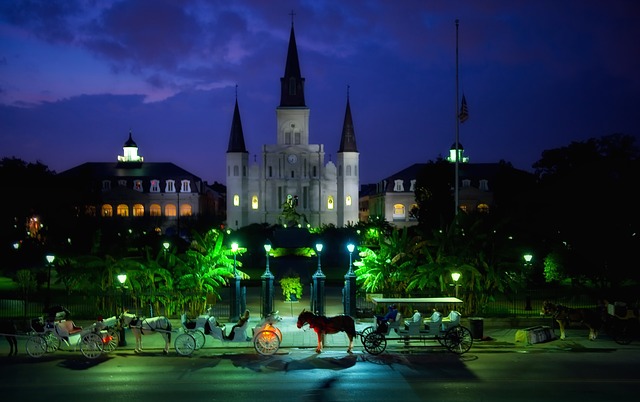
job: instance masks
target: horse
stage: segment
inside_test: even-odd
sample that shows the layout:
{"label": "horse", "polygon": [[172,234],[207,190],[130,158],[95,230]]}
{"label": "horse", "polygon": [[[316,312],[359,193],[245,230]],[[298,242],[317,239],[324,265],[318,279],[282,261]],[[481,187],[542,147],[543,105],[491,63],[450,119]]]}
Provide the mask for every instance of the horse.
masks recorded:
{"label": "horse", "polygon": [[165,342],[163,353],[168,354],[171,338],[172,325],[166,317],[160,316],[150,318],[138,317],[134,314],[124,312],[119,316],[119,321],[122,326],[129,326],[135,337],[136,342],[135,353],[142,353],[142,335],[157,333],[161,334]]}
{"label": "horse", "polygon": [[0,323],[0,334],[4,335],[10,346],[10,351],[8,356],[12,356],[17,355],[18,351],[17,336],[16,337],[17,331],[17,327],[14,321],[10,320],[2,320]]}
{"label": "horse", "polygon": [[316,351],[316,353],[322,353],[324,334],[335,334],[339,332],[345,332],[349,339],[349,345],[347,351],[351,355],[353,347],[353,340],[356,335],[355,323],[352,317],[346,315],[342,315],[331,317],[316,315],[313,312],[303,309],[298,318],[297,323],[297,328],[301,329],[303,325],[307,324],[316,332],[318,341]]}
{"label": "horse", "polygon": [[560,305],[556,305],[548,301],[544,301],[542,308],[542,315],[552,315],[552,318],[558,323],[560,331],[560,339],[565,340],[565,329],[571,322],[579,323],[589,328],[589,340],[594,340],[597,338],[599,329],[602,325],[602,318],[598,316],[597,310],[593,309],[593,310],[581,308],[571,308]]}

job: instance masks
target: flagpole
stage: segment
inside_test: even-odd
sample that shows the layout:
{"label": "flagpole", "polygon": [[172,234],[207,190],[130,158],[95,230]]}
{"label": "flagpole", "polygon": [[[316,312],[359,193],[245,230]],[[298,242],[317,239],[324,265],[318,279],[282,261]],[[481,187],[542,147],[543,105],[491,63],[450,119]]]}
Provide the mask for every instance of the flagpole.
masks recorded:
{"label": "flagpole", "polygon": [[459,150],[459,129],[460,119],[458,109],[459,102],[458,65],[458,32],[459,20],[457,19],[455,20],[456,28],[456,71],[455,76],[456,84],[456,92],[455,115],[456,119],[455,142],[455,180],[454,195],[455,205],[454,218],[457,217],[459,206],[459,159],[460,155]]}

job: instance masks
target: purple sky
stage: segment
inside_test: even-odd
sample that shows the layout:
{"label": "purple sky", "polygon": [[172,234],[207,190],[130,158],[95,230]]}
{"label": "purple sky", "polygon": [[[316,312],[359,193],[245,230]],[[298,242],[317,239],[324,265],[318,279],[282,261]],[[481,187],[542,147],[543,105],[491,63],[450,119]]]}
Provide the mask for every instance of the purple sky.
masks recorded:
{"label": "purple sky", "polygon": [[323,143],[329,159],[336,161],[348,90],[360,158],[361,184],[376,182],[414,163],[422,163],[445,155],[455,138],[456,92],[456,22],[459,18],[459,93],[467,98],[470,117],[460,128],[460,140],[472,162],[508,161],[518,168],[530,171],[544,150],[565,146],[572,142],[617,133],[639,136],[638,105],[640,90],[640,2],[633,0],[450,0],[361,1],[281,0],[5,0],[0,3],[0,157],[16,157],[29,162],[40,161],[58,173],[83,163],[116,161],[131,129],[141,155],[149,162],[173,162],[208,181],[226,183],[224,167],[237,84],[237,92],[246,143],[252,160],[264,143],[276,143],[276,116],[293,10],[295,14],[295,31],[310,118],[310,143]]}

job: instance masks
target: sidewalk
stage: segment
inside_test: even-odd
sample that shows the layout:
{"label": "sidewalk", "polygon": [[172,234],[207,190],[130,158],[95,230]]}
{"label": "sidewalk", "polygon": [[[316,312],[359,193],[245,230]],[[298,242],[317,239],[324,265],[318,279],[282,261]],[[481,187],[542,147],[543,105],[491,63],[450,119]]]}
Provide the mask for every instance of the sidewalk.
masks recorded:
{"label": "sidewalk", "polygon": [[[531,344],[516,341],[516,332],[520,329],[537,325],[550,325],[550,319],[537,318],[524,321],[492,319],[483,319],[480,339],[475,339],[469,353],[498,350],[510,350],[515,352],[553,349],[557,350],[634,348],[634,344],[625,346],[619,345],[602,333],[596,341],[588,341],[588,330],[579,328],[567,330],[567,340],[557,339],[541,343]],[[315,349],[317,345],[317,334],[307,326],[297,329],[297,316],[304,308],[309,309],[310,304],[307,296],[298,302],[285,302],[277,294],[274,301],[274,310],[278,311],[283,320],[276,324],[282,335],[279,353],[286,353],[286,349]],[[253,354],[253,341],[237,342],[220,341],[206,334],[206,341],[203,348],[195,352],[193,356],[217,353],[213,349],[250,349]],[[414,350],[436,347],[446,351],[435,339],[424,342],[416,340],[407,345],[393,333],[388,338],[386,352]],[[247,288],[247,307],[253,314],[250,319],[247,334],[250,338],[253,335],[251,329],[257,326],[260,321],[260,288]],[[325,315],[330,316],[338,315],[343,313],[341,289],[327,286],[326,293]],[[349,343],[347,335],[342,332],[337,334],[325,336],[324,346],[325,350],[346,351]],[[158,352],[164,348],[163,338],[157,334],[143,335],[143,350],[153,353]],[[126,346],[121,346],[116,350],[133,352],[136,339],[128,328],[125,332]],[[175,353],[173,341],[182,331],[180,319],[172,319],[173,333],[170,352]],[[369,319],[356,319],[356,330],[361,331],[373,324],[373,316]],[[354,341],[354,353],[365,352],[358,335]],[[24,355],[26,337],[18,337],[19,355]],[[9,352],[9,343],[3,340],[0,344],[0,356]],[[463,317],[460,324],[473,331],[469,323],[468,318]],[[219,321],[227,323],[227,333],[235,323],[229,322],[222,316]],[[79,325],[88,326],[92,322],[75,322]],[[559,332],[556,328],[554,336],[559,337]]]}

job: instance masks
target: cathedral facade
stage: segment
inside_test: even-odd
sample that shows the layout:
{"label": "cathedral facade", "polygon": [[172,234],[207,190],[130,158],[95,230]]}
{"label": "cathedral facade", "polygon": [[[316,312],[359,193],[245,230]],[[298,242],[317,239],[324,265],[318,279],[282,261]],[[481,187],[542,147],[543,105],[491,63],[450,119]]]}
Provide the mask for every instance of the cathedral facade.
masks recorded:
{"label": "cathedral facade", "polygon": [[325,163],[325,144],[310,144],[309,121],[310,108],[306,105],[304,95],[304,79],[301,74],[294,31],[292,23],[284,75],[281,79],[281,94],[280,105],[276,108],[277,128],[275,143],[262,145],[260,162],[250,163],[249,154],[246,148],[238,104],[236,100],[226,158],[227,209],[227,227],[235,229],[252,224],[260,223],[318,227],[324,225],[342,227],[357,224],[359,211],[359,158],[348,95],[339,149],[336,155],[336,164],[331,161]]}

